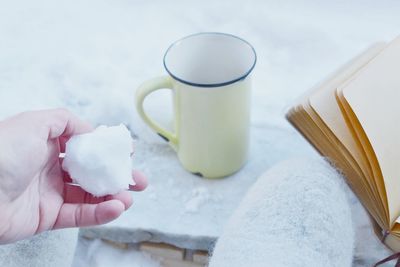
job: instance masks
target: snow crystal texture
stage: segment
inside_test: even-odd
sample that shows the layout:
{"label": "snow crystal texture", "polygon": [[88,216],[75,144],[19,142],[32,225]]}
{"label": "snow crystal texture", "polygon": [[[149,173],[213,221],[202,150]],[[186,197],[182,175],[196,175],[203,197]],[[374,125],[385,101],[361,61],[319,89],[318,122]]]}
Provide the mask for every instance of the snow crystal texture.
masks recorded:
{"label": "snow crystal texture", "polygon": [[354,237],[350,207],[347,200],[341,177],[329,164],[320,160],[302,160],[283,161],[265,173],[250,189],[242,202],[231,218],[222,235],[218,241],[209,267],[237,267],[241,266],[252,267],[281,267],[285,266],[298,267],[302,266],[347,267],[352,266]]}
{"label": "snow crystal texture", "polygon": [[5,245],[0,245],[0,266],[3,267],[71,267],[78,236],[78,229],[64,229],[55,231],[41,233],[41,234],[28,239],[17,242],[13,244]]}
{"label": "snow crystal texture", "polygon": [[129,184],[133,184],[131,155],[133,152],[133,145],[130,133],[126,127],[122,125],[112,127],[100,126],[90,133],[73,136],[67,143],[65,157],[63,163],[63,169],[69,173],[73,180],[79,184],[84,190],[95,196],[103,196],[111,194],[115,194],[129,187]]}
{"label": "snow crystal texture", "polygon": [[149,255],[143,252],[135,250],[134,248],[123,249],[119,249],[110,245],[99,239],[90,240],[86,239],[81,239],[77,248],[76,257],[72,266],[73,267],[110,267],[114,266],[123,267],[161,267],[160,263]]}

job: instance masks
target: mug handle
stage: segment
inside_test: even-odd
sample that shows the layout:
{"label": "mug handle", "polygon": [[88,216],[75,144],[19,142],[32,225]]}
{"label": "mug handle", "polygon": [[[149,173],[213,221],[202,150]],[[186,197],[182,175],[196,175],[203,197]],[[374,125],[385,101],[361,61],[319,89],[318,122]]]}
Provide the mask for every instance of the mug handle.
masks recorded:
{"label": "mug handle", "polygon": [[152,129],[161,137],[166,141],[176,150],[178,142],[177,138],[175,134],[161,127],[146,114],[143,107],[144,99],[151,93],[157,90],[162,89],[167,89],[174,90],[171,78],[168,76],[163,76],[161,77],[157,77],[145,82],[137,89],[136,94],[135,102],[137,111],[140,116],[147,125]]}

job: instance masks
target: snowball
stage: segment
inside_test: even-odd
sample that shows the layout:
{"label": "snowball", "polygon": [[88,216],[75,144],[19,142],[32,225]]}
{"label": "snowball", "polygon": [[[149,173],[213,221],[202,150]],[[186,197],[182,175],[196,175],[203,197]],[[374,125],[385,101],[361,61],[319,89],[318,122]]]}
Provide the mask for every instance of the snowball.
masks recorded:
{"label": "snowball", "polygon": [[96,196],[104,196],[110,194],[115,194],[127,188],[130,184],[134,184],[132,177],[132,166],[131,155],[133,151],[131,135],[127,128],[122,124],[114,127],[100,126],[90,133],[73,136],[66,144],[66,150],[62,168],[69,173],[74,182],[78,183],[84,190]]}

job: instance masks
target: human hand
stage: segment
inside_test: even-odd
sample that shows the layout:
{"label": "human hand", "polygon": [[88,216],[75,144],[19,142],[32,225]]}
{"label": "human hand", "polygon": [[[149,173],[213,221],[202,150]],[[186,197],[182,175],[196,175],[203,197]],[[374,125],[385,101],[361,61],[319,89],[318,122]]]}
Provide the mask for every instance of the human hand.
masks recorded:
{"label": "human hand", "polygon": [[[59,153],[65,151],[65,143],[71,136],[92,131],[92,127],[64,109],[25,112],[0,122],[0,244],[12,242],[29,237],[35,234],[48,230],[71,227],[80,227],[103,224],[115,219],[132,205],[132,197],[130,192],[124,191],[116,195],[97,198],[84,191],[79,187],[65,184],[71,180],[68,174],[62,170]],[[134,172],[133,176],[136,183],[131,190],[142,191],[147,185],[146,178],[139,172]]]}

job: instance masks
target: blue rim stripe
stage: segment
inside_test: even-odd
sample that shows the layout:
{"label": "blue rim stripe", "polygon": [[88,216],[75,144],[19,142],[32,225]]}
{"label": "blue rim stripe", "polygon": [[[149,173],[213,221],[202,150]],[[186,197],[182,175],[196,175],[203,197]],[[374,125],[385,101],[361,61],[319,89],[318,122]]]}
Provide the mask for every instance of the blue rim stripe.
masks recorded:
{"label": "blue rim stripe", "polygon": [[[251,73],[255,66],[257,61],[257,56],[256,52],[254,48],[250,43],[243,39],[234,35],[226,33],[216,32],[199,32],[201,33],[196,33],[182,38],[172,43],[166,51],[163,58],[163,63],[164,67],[169,74],[170,75],[176,80],[177,80],[185,84],[198,87],[217,87],[229,85],[244,79]],[[205,35],[203,34],[208,34],[223,35],[232,37],[240,40],[247,44],[252,50],[254,54],[254,60],[253,64],[248,71],[238,78],[226,82],[209,84],[199,83],[195,83],[184,80],[176,76],[167,68],[166,61],[166,57],[171,48],[178,44],[180,42],[188,38],[199,35]]]}

